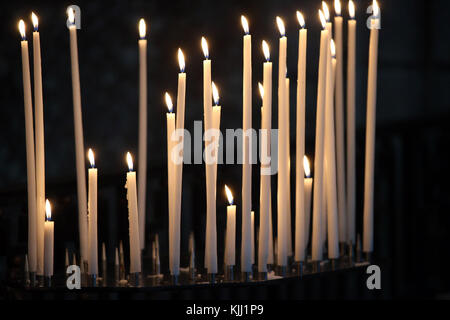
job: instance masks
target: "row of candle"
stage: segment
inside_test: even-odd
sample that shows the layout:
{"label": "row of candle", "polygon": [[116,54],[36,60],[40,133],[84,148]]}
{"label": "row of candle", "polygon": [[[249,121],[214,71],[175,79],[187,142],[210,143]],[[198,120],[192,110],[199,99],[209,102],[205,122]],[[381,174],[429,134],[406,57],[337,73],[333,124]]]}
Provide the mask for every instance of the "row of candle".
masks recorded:
{"label": "row of candle", "polygon": [[[347,122],[347,191],[345,187],[343,96],[342,18],[339,0],[335,4],[335,32],[336,44],[331,40],[332,28],[329,11],[325,1],[319,14],[323,29],[321,33],[318,79],[314,196],[313,203],[312,260],[322,261],[323,244],[328,233],[329,258],[336,259],[339,255],[338,242],[355,242],[354,182],[355,36],[355,10],[353,2],[349,1],[348,41]],[[36,15],[32,14],[34,29],[33,38],[35,108],[35,129],[34,133],[28,50],[24,21],[19,22],[21,36],[27,152],[28,199],[29,213],[29,254],[30,270],[42,275],[44,266],[44,228],[45,171],[42,84],[38,23]],[[77,43],[74,11],[70,7],[68,11],[70,40],[74,113],[81,260],[88,262],[90,274],[97,274],[97,205],[96,194],[97,168],[89,168],[89,192],[87,205],[84,163],[84,153]],[[276,20],[281,35],[279,43],[278,104],[278,136],[277,241],[278,265],[286,267],[288,255],[292,255],[290,191],[289,80],[286,76],[287,41],[283,20],[278,16]],[[147,62],[146,24],[141,18],[139,25],[140,96],[139,101],[140,118],[139,133],[139,189],[136,188],[136,174],[132,169],[131,155],[126,156],[131,170],[127,175],[127,195],[129,204],[131,272],[141,272],[140,255],[145,243],[146,156]],[[179,272],[181,207],[182,163],[176,163],[170,158],[177,143],[174,135],[178,134],[178,142],[184,140],[178,129],[183,130],[186,83],[183,52],[179,49],[180,72],[178,77],[177,116],[172,111],[173,105],[170,97],[166,92],[166,102],[169,109],[167,125],[170,272],[176,276]],[[304,176],[304,149],[307,28],[301,12],[296,13],[300,25],[298,58],[296,156],[295,261],[304,261],[309,231],[309,212],[305,195],[313,185]],[[364,217],[364,252],[373,251],[373,168],[377,46],[378,42],[378,31],[375,26],[371,31],[369,68]],[[213,157],[205,160],[207,196],[205,266],[210,274],[217,273],[216,191],[218,137],[213,136],[205,140],[205,153]],[[251,167],[250,150],[252,142],[251,137],[244,135],[243,144],[241,272],[251,272],[252,254]],[[258,268],[265,273],[271,242],[271,195],[270,176],[262,172],[270,168],[270,135],[266,135],[262,145],[268,158],[261,168],[259,255]],[[202,38],[201,44],[205,57],[203,64],[204,121],[205,133],[212,129],[219,130],[221,109],[217,89],[211,79],[211,62],[206,38]],[[252,81],[251,38],[247,19],[242,15],[241,21],[245,34],[243,38],[243,132],[252,128],[251,101]],[[268,44],[263,40],[263,50],[266,60],[263,66],[263,81],[261,95],[263,99],[261,129],[271,130],[272,86],[272,68]],[[380,12],[375,0],[373,6],[375,24]],[[90,151],[89,156],[93,167],[93,155]],[[216,103],[212,107],[212,97]]]}

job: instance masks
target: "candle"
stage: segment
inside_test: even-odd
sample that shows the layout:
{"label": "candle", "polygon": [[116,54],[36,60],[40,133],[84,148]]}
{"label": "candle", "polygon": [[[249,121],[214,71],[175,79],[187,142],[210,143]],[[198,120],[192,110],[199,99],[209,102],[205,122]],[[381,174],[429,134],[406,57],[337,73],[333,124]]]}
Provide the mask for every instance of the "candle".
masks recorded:
{"label": "candle", "polygon": [[33,52],[34,82],[35,116],[35,137],[36,185],[37,217],[37,274],[42,276],[44,269],[44,233],[45,211],[45,159],[44,136],[43,106],[42,89],[41,61],[40,44],[40,38],[38,30],[38,17],[32,12],[32,20],[34,28],[33,37]]}
{"label": "candle", "polygon": [[277,232],[278,236],[277,263],[280,266],[287,266],[287,261],[288,240],[287,231],[288,201],[289,170],[288,165],[288,119],[289,110],[285,101],[286,97],[286,67],[287,41],[284,24],[281,18],[277,17],[276,19],[280,33],[279,48],[279,66],[278,89],[278,163],[277,216]]}
{"label": "candle", "polygon": [[54,244],[54,223],[51,219],[51,206],[48,198],[45,203],[46,215],[46,219],[44,223],[44,252],[45,256],[44,261],[44,274],[47,278],[53,276]]}
{"label": "candle", "polygon": [[336,178],[336,160],[334,117],[334,90],[336,70],[336,53],[334,41],[331,39],[328,55],[332,58],[329,61],[327,71],[326,90],[325,113],[325,162],[326,182],[325,180],[327,200],[327,219],[328,241],[328,259],[337,259],[339,256],[339,232],[337,199]]}
{"label": "candle", "polygon": [[88,241],[87,218],[86,182],[84,158],[84,148],[81,103],[80,82],[78,58],[77,35],[75,23],[75,12],[70,6],[67,12],[68,14],[70,24],[69,28],[70,38],[71,69],[72,75],[72,83],[73,101],[74,123],[75,147],[76,160],[77,182],[78,212],[79,234],[80,240],[81,260],[81,264],[87,260]]}
{"label": "candle", "polygon": [[339,222],[339,241],[343,243],[347,242],[346,202],[345,175],[345,156],[344,133],[344,99],[343,76],[343,37],[342,33],[343,23],[343,19],[341,15],[341,9],[340,0],[335,0],[335,9],[336,15],[334,19],[335,27],[336,62],[335,106],[336,120],[335,118],[336,128],[336,157],[337,179],[338,212]]}
{"label": "candle", "polygon": [[227,218],[226,231],[225,254],[225,266],[235,266],[235,249],[236,227],[236,205],[233,204],[233,197],[230,189],[225,185],[225,189],[229,204],[227,207]]}
{"label": "candle", "polygon": [[243,154],[242,177],[242,235],[241,258],[241,272],[252,272],[251,249],[251,223],[252,189],[251,182],[252,178],[251,149],[252,144],[250,131],[252,127],[252,75],[251,52],[251,37],[247,20],[244,16],[241,16],[241,21],[245,34],[243,37]]}
{"label": "candle", "polygon": [[272,207],[271,190],[268,195],[269,199],[270,199],[269,206],[269,249],[267,265],[272,265],[275,263],[274,254],[274,243],[273,234],[272,215]]}
{"label": "candle", "polygon": [[376,0],[373,0],[373,17],[371,21],[370,41],[369,50],[368,84],[367,91],[367,108],[366,131],[365,167],[364,196],[363,240],[363,252],[369,253],[373,251],[373,211],[374,175],[375,141],[376,101],[377,79],[378,40],[378,30],[380,21],[379,16],[379,8]]}
{"label": "candle", "polygon": [[323,30],[321,31],[319,64],[318,77],[316,129],[315,156],[315,164],[314,162],[315,172],[314,194],[313,203],[313,221],[312,244],[312,261],[318,261],[322,260],[323,256],[322,236],[321,234],[322,222],[321,211],[323,192],[323,182],[324,142],[325,96],[327,55],[329,48],[329,33],[326,27],[326,20],[321,10],[319,10],[319,15],[322,25]]}
{"label": "candle", "polygon": [[300,239],[304,241],[304,246],[299,246],[304,248],[305,254],[308,245],[309,239],[310,228],[311,206],[311,200],[313,180],[310,176],[310,166],[309,161],[306,154],[303,159],[303,164],[305,177],[304,182],[304,190],[305,222],[304,238]]}
{"label": "candle", "polygon": [[305,151],[305,116],[306,76],[306,60],[307,38],[307,32],[303,15],[297,10],[297,18],[300,26],[299,35],[298,62],[297,96],[296,105],[297,109],[296,130],[296,192],[295,239],[295,261],[305,261],[306,243],[306,233],[305,200],[305,184],[303,162]]}
{"label": "candle", "polygon": [[20,20],[19,24],[19,28],[22,40],[21,41],[22,67],[23,82],[24,102],[25,126],[26,138],[27,173],[28,212],[28,248],[29,270],[31,272],[36,272],[37,260],[37,228],[36,193],[36,184],[35,159],[33,117],[30,72],[29,59],[28,42],[26,39],[25,28],[25,24],[23,20]]}
{"label": "candle", "polygon": [[290,122],[289,118],[290,106],[290,80],[287,78],[285,79],[286,83],[285,92],[286,96],[284,101],[286,106],[287,112],[287,119],[288,117],[287,126],[287,155],[288,163],[287,184],[288,188],[287,189],[287,213],[286,217],[287,229],[286,228],[287,236],[287,256],[292,257],[293,253],[292,246],[292,238],[291,215],[291,172],[290,149]]}
{"label": "candle", "polygon": [[173,149],[175,145],[174,139],[172,138],[175,130],[175,113],[173,113],[173,104],[170,96],[166,91],[165,95],[165,99],[168,111],[166,115],[167,125],[167,155],[168,177],[168,192],[169,224],[169,268],[172,275],[179,275],[179,260],[176,259],[175,242],[175,226],[174,222],[175,216],[175,195],[176,189],[175,164],[173,160]]}
{"label": "candle", "polygon": [[[258,268],[259,272],[267,272],[267,265],[273,263],[273,252],[270,253],[271,249],[273,251],[272,235],[271,214],[271,166],[271,133],[272,111],[272,62],[270,62],[270,53],[268,43],[263,40],[262,45],[264,56],[266,61],[263,65],[263,87],[259,86],[262,100],[262,110],[261,125],[262,135],[261,150],[262,154],[261,161],[261,180],[260,203],[260,224],[258,256]],[[270,262],[270,256],[272,259]]]}
{"label": "candle", "polygon": [[128,210],[129,230],[130,256],[130,273],[141,273],[141,253],[139,241],[139,235],[137,198],[136,181],[136,173],[133,169],[133,162],[131,154],[127,151],[126,159],[128,164],[129,170],[127,173],[127,177],[125,187],[127,190]]}
{"label": "candle", "polygon": [[147,170],[147,50],[146,29],[146,25],[144,19],[140,19],[139,24],[139,35],[140,37],[138,41],[139,51],[139,150],[138,157],[139,155],[138,168],[138,201],[139,223],[140,246],[142,251],[145,247],[145,229],[146,207],[146,192]]}
{"label": "candle", "polygon": [[98,171],[95,167],[95,163],[94,156],[92,149],[88,149],[88,156],[90,163],[91,167],[88,171],[88,235],[89,233],[88,242],[89,253],[88,258],[88,273],[91,275],[98,275],[98,248],[97,225],[97,185]]}
{"label": "candle", "polygon": [[348,240],[353,244],[355,244],[355,219],[356,197],[356,176],[355,153],[355,88],[356,66],[356,30],[355,9],[353,1],[350,0],[348,5],[350,18],[348,21],[348,28],[347,71],[347,182],[347,207],[347,232]]}

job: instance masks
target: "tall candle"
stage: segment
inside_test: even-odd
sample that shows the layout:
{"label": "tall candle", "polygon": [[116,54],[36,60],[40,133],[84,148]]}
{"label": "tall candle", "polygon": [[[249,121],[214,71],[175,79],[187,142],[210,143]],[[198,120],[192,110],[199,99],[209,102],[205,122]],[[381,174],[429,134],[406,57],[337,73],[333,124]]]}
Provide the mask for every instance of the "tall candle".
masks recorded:
{"label": "tall candle", "polygon": [[50,203],[47,199],[45,203],[46,213],[46,219],[44,222],[44,252],[45,256],[44,261],[44,274],[47,278],[53,276],[54,258],[54,223],[51,219],[51,207]]}
{"label": "tall candle", "polygon": [[326,182],[325,180],[327,199],[327,220],[328,242],[328,259],[337,259],[339,256],[339,233],[337,196],[336,179],[336,154],[335,150],[334,103],[334,90],[336,70],[336,53],[334,41],[331,39],[329,54],[332,60],[329,60],[327,71],[325,113],[325,162]]}
{"label": "tall candle", "polygon": [[340,0],[335,0],[335,9],[336,15],[334,19],[335,29],[336,61],[335,108],[336,140],[336,157],[337,179],[338,210],[339,224],[339,241],[343,243],[347,242],[346,202],[345,175],[345,156],[344,133],[344,99],[343,76],[343,37],[342,33],[343,25],[343,19],[341,15],[341,9]]}
{"label": "tall candle", "polygon": [[30,72],[29,59],[28,42],[26,39],[25,28],[25,24],[23,20],[20,20],[19,24],[19,28],[21,35],[22,73],[23,77],[24,107],[25,121],[26,143],[27,169],[27,182],[28,204],[28,250],[29,272],[36,272],[37,260],[37,230],[36,191],[36,184],[35,159],[33,117]]}
{"label": "tall candle", "polygon": [[287,256],[289,257],[293,256],[292,241],[291,210],[291,176],[290,141],[290,122],[289,118],[290,108],[290,82],[289,78],[285,78],[286,82],[285,92],[286,96],[284,101],[286,106],[288,120],[287,123],[287,156],[288,162],[287,185],[287,213],[286,218],[287,230],[286,228],[287,236]]}
{"label": "tall candle", "polygon": [[269,247],[268,259],[267,263],[268,265],[272,265],[275,263],[274,254],[274,241],[273,234],[272,215],[272,206],[271,189],[269,189],[269,194],[268,196],[270,200],[269,205],[269,243],[268,247]]}
{"label": "tall candle", "polygon": [[305,115],[306,79],[306,60],[307,38],[307,32],[303,15],[297,10],[297,18],[301,28],[299,32],[298,65],[297,92],[296,109],[297,107],[296,130],[296,198],[295,202],[296,206],[295,223],[295,261],[305,261],[306,243],[306,233],[305,198],[305,180],[304,175],[303,160],[305,152]]}
{"label": "tall candle", "polygon": [[97,188],[98,170],[95,166],[94,153],[93,155],[92,149],[88,149],[88,156],[90,163],[91,167],[88,171],[88,235],[89,233],[88,241],[89,245],[88,266],[88,274],[93,275],[98,275],[98,247],[97,224]]}
{"label": "tall candle", "polygon": [[74,123],[75,147],[76,160],[77,182],[78,212],[79,234],[80,240],[81,260],[81,264],[87,260],[88,244],[87,210],[85,166],[84,159],[84,143],[82,119],[80,83],[78,56],[77,37],[75,22],[75,12],[70,6],[67,12],[70,24],[69,28],[70,38],[70,49],[71,61],[72,83],[73,101]]}
{"label": "tall candle", "polygon": [[347,179],[346,183],[347,189],[347,232],[348,240],[353,244],[355,244],[355,219],[356,197],[356,176],[355,153],[355,112],[355,89],[356,67],[356,31],[355,8],[352,0],[350,0],[348,5],[349,9],[348,31],[347,66],[347,169]]}
{"label": "tall candle", "polygon": [[304,189],[305,193],[304,194],[305,203],[304,201],[305,208],[305,228],[304,233],[305,235],[303,240],[304,242],[304,247],[305,253],[308,246],[310,231],[311,204],[312,187],[313,183],[313,179],[310,175],[310,167],[308,159],[305,155],[303,161],[304,172],[305,176],[304,183]]}
{"label": "tall candle", "polygon": [[249,28],[248,23],[245,17],[241,15],[241,21],[245,34],[243,37],[243,154],[242,177],[242,235],[241,258],[241,272],[252,272],[251,249],[251,218],[252,196],[252,178],[251,149],[252,147],[251,134],[247,134],[252,127],[252,74],[251,51],[251,36],[249,33]]}
{"label": "tall candle", "polygon": [[235,251],[236,245],[235,247],[236,231],[236,205],[233,204],[233,197],[231,191],[225,184],[225,188],[229,204],[227,207],[227,217],[226,232],[225,255],[225,266],[235,266]]}
{"label": "tall candle", "polygon": [[278,233],[277,264],[280,266],[287,266],[288,243],[287,228],[288,204],[288,187],[289,183],[288,154],[288,113],[287,106],[285,101],[286,97],[286,67],[287,45],[287,39],[285,35],[285,29],[284,24],[281,18],[277,17],[276,19],[281,36],[279,42],[279,63],[278,86],[278,177],[277,182],[278,186],[277,193],[277,235]]}
{"label": "tall candle", "polygon": [[145,238],[146,204],[146,193],[147,171],[147,40],[145,39],[146,35],[146,25],[144,19],[140,19],[139,24],[139,35],[140,37],[138,41],[139,51],[139,150],[138,157],[139,155],[138,168],[138,201],[139,223],[139,233],[141,250],[145,248]]}
{"label": "tall candle", "polygon": [[318,79],[316,125],[314,172],[315,176],[313,204],[313,220],[312,243],[312,261],[319,261],[323,258],[322,235],[321,236],[322,221],[321,210],[323,193],[322,186],[323,182],[324,134],[325,106],[327,53],[329,49],[329,34],[326,28],[326,20],[321,10],[319,10],[319,15],[322,25],[323,30],[321,31],[320,44],[320,49]]}
{"label": "tall candle", "polygon": [[126,157],[129,169],[129,172],[127,172],[127,178],[125,187],[127,190],[128,210],[129,230],[130,256],[130,273],[141,273],[141,253],[139,241],[138,210],[137,201],[136,178],[136,173],[133,169],[133,161],[130,153],[128,152]]}
{"label": "tall candle", "polygon": [[38,17],[32,12],[32,19],[34,28],[33,37],[33,46],[34,88],[35,110],[35,140],[36,181],[37,220],[37,274],[42,276],[44,269],[44,234],[45,212],[45,158],[44,135],[43,107],[42,88],[41,60],[40,43],[40,38],[38,30]]}
{"label": "tall candle", "polygon": [[371,21],[369,52],[368,82],[367,93],[367,108],[366,131],[365,167],[364,196],[363,238],[363,252],[369,253],[373,251],[373,205],[374,183],[375,148],[375,133],[376,111],[377,72],[379,25],[379,8],[376,0],[373,0],[373,17]]}

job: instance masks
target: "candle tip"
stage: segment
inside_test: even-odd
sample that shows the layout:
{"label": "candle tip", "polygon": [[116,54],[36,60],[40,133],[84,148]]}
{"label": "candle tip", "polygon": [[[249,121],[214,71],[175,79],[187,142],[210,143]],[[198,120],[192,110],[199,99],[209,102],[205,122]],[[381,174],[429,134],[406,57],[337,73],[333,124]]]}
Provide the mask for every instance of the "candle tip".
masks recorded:
{"label": "candle tip", "polygon": [[330,21],[330,15],[328,7],[325,1],[322,1],[322,5],[323,11],[326,21]]}
{"label": "candle tip", "polygon": [[326,20],[324,15],[322,11],[322,10],[319,9],[319,16],[322,27],[324,30],[326,27]]}
{"label": "candle tip", "polygon": [[277,15],[276,20],[278,27],[281,37],[284,37],[285,35],[285,28],[283,20],[278,16]]}
{"label": "candle tip", "polygon": [[307,156],[305,155],[303,158],[303,163],[305,176],[308,178],[310,177],[310,166],[309,161]]}
{"label": "candle tip", "polygon": [[181,49],[179,47],[178,52],[178,57],[180,72],[183,73],[184,73],[185,69],[185,60],[184,55]]}
{"label": "candle tip", "polygon": [[212,93],[214,102],[217,107],[219,103],[219,101],[220,99],[218,90],[214,82],[212,80]]}
{"label": "candle tip", "polygon": [[355,17],[355,8],[354,4],[352,0],[349,0],[348,8],[349,12],[349,15],[351,19],[354,19]]}
{"label": "candle tip", "polygon": [[133,171],[133,162],[132,157],[129,151],[128,153],[127,151],[126,158],[129,169],[129,171]]}
{"label": "candle tip", "polygon": [[296,13],[298,21],[302,29],[303,28],[305,27],[305,22],[303,14],[299,11],[296,12]]}
{"label": "candle tip", "polygon": [[233,205],[233,200],[234,202],[233,196],[230,189],[229,189],[227,185],[225,185],[225,191],[228,199],[229,205]]}
{"label": "candle tip", "polygon": [[70,5],[67,9],[68,18],[70,23],[73,25],[75,22],[75,14],[74,10]]}
{"label": "candle tip", "polygon": [[207,42],[205,38],[203,36],[201,39],[201,43],[202,49],[206,60],[207,59],[209,58],[209,50]]}
{"label": "candle tip", "polygon": [[38,18],[34,12],[32,12],[31,17],[34,29],[34,31],[38,31]]}
{"label": "candle tip", "polygon": [[373,0],[373,3],[372,8],[374,17],[378,19],[379,18],[380,10],[378,4],[376,0]]}
{"label": "candle tip", "polygon": [[46,217],[47,221],[50,221],[51,219],[51,205],[48,199],[46,199],[46,204],[45,208],[46,212]]}
{"label": "candle tip", "polygon": [[340,0],[336,0],[334,1],[335,11],[337,16],[341,16],[341,7]]}
{"label": "candle tip", "polygon": [[262,100],[264,97],[264,89],[263,85],[259,82],[258,81],[258,85],[261,98]]}
{"label": "candle tip", "polygon": [[330,44],[330,49],[332,58],[336,58],[336,52],[335,43],[333,39],[331,39]]}
{"label": "candle tip", "polygon": [[263,51],[266,61],[269,61],[270,59],[270,52],[269,47],[266,41],[264,40],[263,39],[262,44]]}
{"label": "candle tip", "polygon": [[241,15],[241,23],[244,30],[245,34],[249,34],[249,27],[248,22],[245,16]]}
{"label": "candle tip", "polygon": [[144,19],[142,17],[139,21],[139,33],[140,39],[145,39],[146,35],[146,24]]}
{"label": "candle tip", "polygon": [[91,148],[89,148],[88,151],[88,156],[91,166],[91,168],[94,168],[95,164],[94,154]]}
{"label": "candle tip", "polygon": [[22,40],[26,40],[25,24],[23,20],[21,19],[18,24],[19,31],[21,35]]}
{"label": "candle tip", "polygon": [[169,113],[172,113],[173,107],[173,103],[171,97],[167,91],[165,94],[165,100]]}

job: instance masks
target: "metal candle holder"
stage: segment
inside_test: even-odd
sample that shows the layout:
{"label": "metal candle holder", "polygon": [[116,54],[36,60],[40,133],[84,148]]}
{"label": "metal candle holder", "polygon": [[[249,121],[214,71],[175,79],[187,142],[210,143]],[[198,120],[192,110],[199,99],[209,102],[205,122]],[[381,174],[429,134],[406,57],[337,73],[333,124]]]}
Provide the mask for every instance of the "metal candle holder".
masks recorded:
{"label": "metal candle holder", "polygon": [[228,282],[230,282],[234,281],[234,266],[232,265],[226,265],[224,269],[224,280]]}

